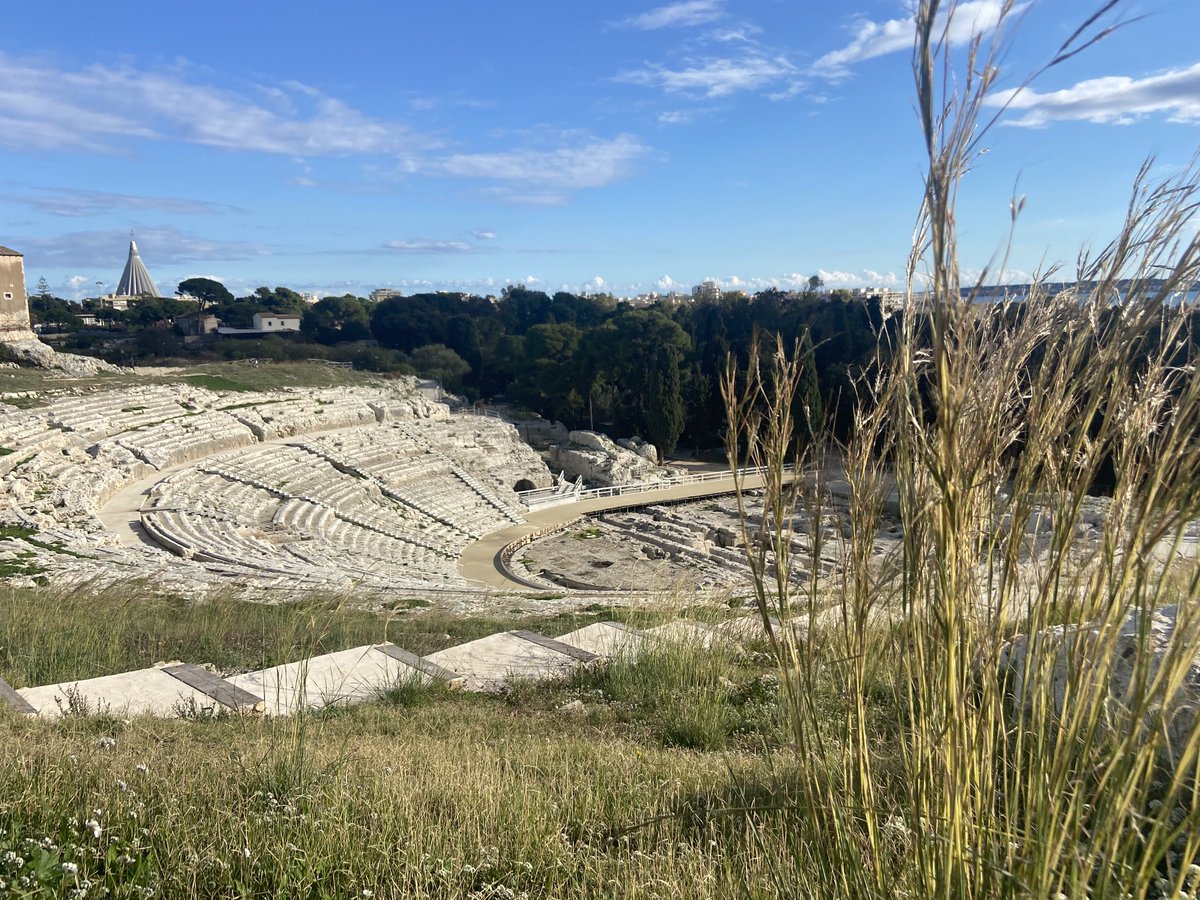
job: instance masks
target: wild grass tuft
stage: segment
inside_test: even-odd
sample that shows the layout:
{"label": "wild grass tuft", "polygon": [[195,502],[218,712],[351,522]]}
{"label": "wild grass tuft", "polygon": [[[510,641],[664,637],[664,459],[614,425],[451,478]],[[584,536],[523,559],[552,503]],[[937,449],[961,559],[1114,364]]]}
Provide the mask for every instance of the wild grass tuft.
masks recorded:
{"label": "wild grass tuft", "polygon": [[[917,8],[914,68],[929,164],[909,275],[909,298],[897,329],[882,335],[877,366],[863,376],[853,439],[829,450],[849,486],[849,507],[839,513],[819,476],[788,485],[784,466],[793,459],[791,407],[801,359],[777,344],[726,375],[730,460],[767,465],[769,483],[750,549],[760,615],[773,632],[798,765],[790,824],[807,879],[798,892],[847,897],[1166,897],[1192,890],[1200,848],[1200,804],[1196,804],[1200,720],[1194,715],[1200,564],[1182,550],[1186,528],[1200,513],[1200,388],[1195,312],[1169,298],[1200,280],[1200,244],[1195,227],[1200,175],[1194,167],[1158,186],[1139,173],[1121,233],[1097,254],[1080,256],[1073,290],[1051,293],[1043,272],[1023,297],[996,304],[976,296],[987,280],[1003,280],[1003,257],[966,284],[958,267],[955,200],[962,180],[984,148],[988,105],[1016,4],[1004,3],[1000,27],[956,53],[946,29],[961,5],[924,0]],[[826,523],[837,524],[845,573],[823,584],[790,581],[795,506],[807,509],[805,543],[816,556]],[[1104,35],[1109,3],[1063,44],[1052,63],[1066,59]],[[890,559],[875,557],[881,510],[897,507],[903,535]],[[1182,595],[1169,631],[1152,632],[1156,611]],[[824,705],[821,684],[835,686],[834,704]],[[832,610],[819,610],[818,595],[834,598]]]}

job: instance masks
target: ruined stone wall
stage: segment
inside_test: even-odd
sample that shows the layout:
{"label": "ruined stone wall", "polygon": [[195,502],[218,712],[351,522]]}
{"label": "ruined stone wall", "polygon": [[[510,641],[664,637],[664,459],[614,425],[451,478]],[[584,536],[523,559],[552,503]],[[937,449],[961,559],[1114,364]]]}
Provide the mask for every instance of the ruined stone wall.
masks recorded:
{"label": "ruined stone wall", "polygon": [[32,338],[22,256],[0,247],[0,340],[27,339]]}

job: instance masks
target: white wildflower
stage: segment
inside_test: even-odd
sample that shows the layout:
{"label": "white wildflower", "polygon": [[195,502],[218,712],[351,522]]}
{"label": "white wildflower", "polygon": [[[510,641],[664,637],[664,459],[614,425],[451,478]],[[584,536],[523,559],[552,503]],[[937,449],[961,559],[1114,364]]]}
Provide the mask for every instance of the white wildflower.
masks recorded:
{"label": "white wildflower", "polygon": [[78,865],[70,862],[63,862],[61,865],[61,871],[65,874],[73,877],[78,874]]}
{"label": "white wildflower", "polygon": [[84,824],[84,828],[90,831],[93,837],[98,839],[101,835],[103,830],[99,822],[95,819],[87,819]]}

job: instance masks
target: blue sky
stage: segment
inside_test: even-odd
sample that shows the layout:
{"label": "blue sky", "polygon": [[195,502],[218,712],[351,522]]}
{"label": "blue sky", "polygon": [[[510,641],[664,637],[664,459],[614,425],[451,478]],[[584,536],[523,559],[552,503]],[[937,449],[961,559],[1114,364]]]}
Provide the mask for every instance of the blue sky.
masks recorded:
{"label": "blue sky", "polygon": [[[447,0],[435,4],[304,0],[173,4],[130,2],[21,4],[0,33],[0,243],[24,251],[29,282],[43,276],[65,297],[115,288],[132,229],[150,271],[164,291],[193,274],[220,278],[239,294],[263,283],[325,293],[445,289],[497,293],[507,283],[628,294],[717,280],[731,288],[792,287],[818,272],[834,287],[899,284],[920,196],[921,144],[912,104],[911,23],[903,1],[689,0],[674,3]],[[1048,261],[1073,262],[1080,243],[1103,244],[1120,220],[1137,166],[1152,152],[1163,175],[1185,166],[1200,143],[1200,5],[1195,0],[1132,0],[1118,11],[1128,25],[1090,51],[1049,72],[1006,113],[961,195],[962,264],[968,271],[986,264],[1005,238],[1013,189],[1028,196],[1007,276],[1014,281]],[[1020,34],[1003,62],[1002,85],[1013,86],[1046,58],[1100,0],[1041,0],[1024,9]],[[1000,0],[967,2],[956,35],[990,22]]]}

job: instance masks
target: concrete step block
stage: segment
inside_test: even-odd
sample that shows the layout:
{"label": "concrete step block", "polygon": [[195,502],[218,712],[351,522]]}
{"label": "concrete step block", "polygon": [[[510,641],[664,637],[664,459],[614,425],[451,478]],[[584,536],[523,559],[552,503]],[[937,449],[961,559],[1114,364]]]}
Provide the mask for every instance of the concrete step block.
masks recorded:
{"label": "concrete step block", "polygon": [[619,622],[608,621],[592,624],[560,636],[557,640],[562,643],[579,648],[607,660],[636,657],[647,638],[645,633]]}
{"label": "concrete step block", "polygon": [[117,674],[45,686],[20,689],[18,693],[44,717],[57,718],[64,715],[109,714],[124,717],[147,715],[165,717],[208,714],[227,707],[206,693],[168,674],[162,666]]}
{"label": "concrete step block", "polygon": [[678,644],[683,644],[703,649],[708,649],[716,642],[721,640],[721,635],[711,627],[702,623],[690,620],[677,620],[645,630],[645,634],[649,637]]}
{"label": "concrete step block", "polygon": [[7,706],[20,715],[37,715],[37,709],[33,706],[19,693],[8,684],[4,679],[0,677],[0,705]]}
{"label": "concrete step block", "polygon": [[536,679],[567,678],[579,667],[595,661],[598,657],[587,651],[532,632],[502,632],[428,655],[426,659],[463,676],[465,690],[496,692],[503,690],[511,678]]}
{"label": "concrete step block", "polygon": [[232,677],[229,682],[262,700],[267,715],[289,715],[302,708],[313,710],[332,705],[350,705],[378,698],[392,688],[411,678],[426,684],[434,676],[386,652],[379,652],[379,645],[366,645]]}

